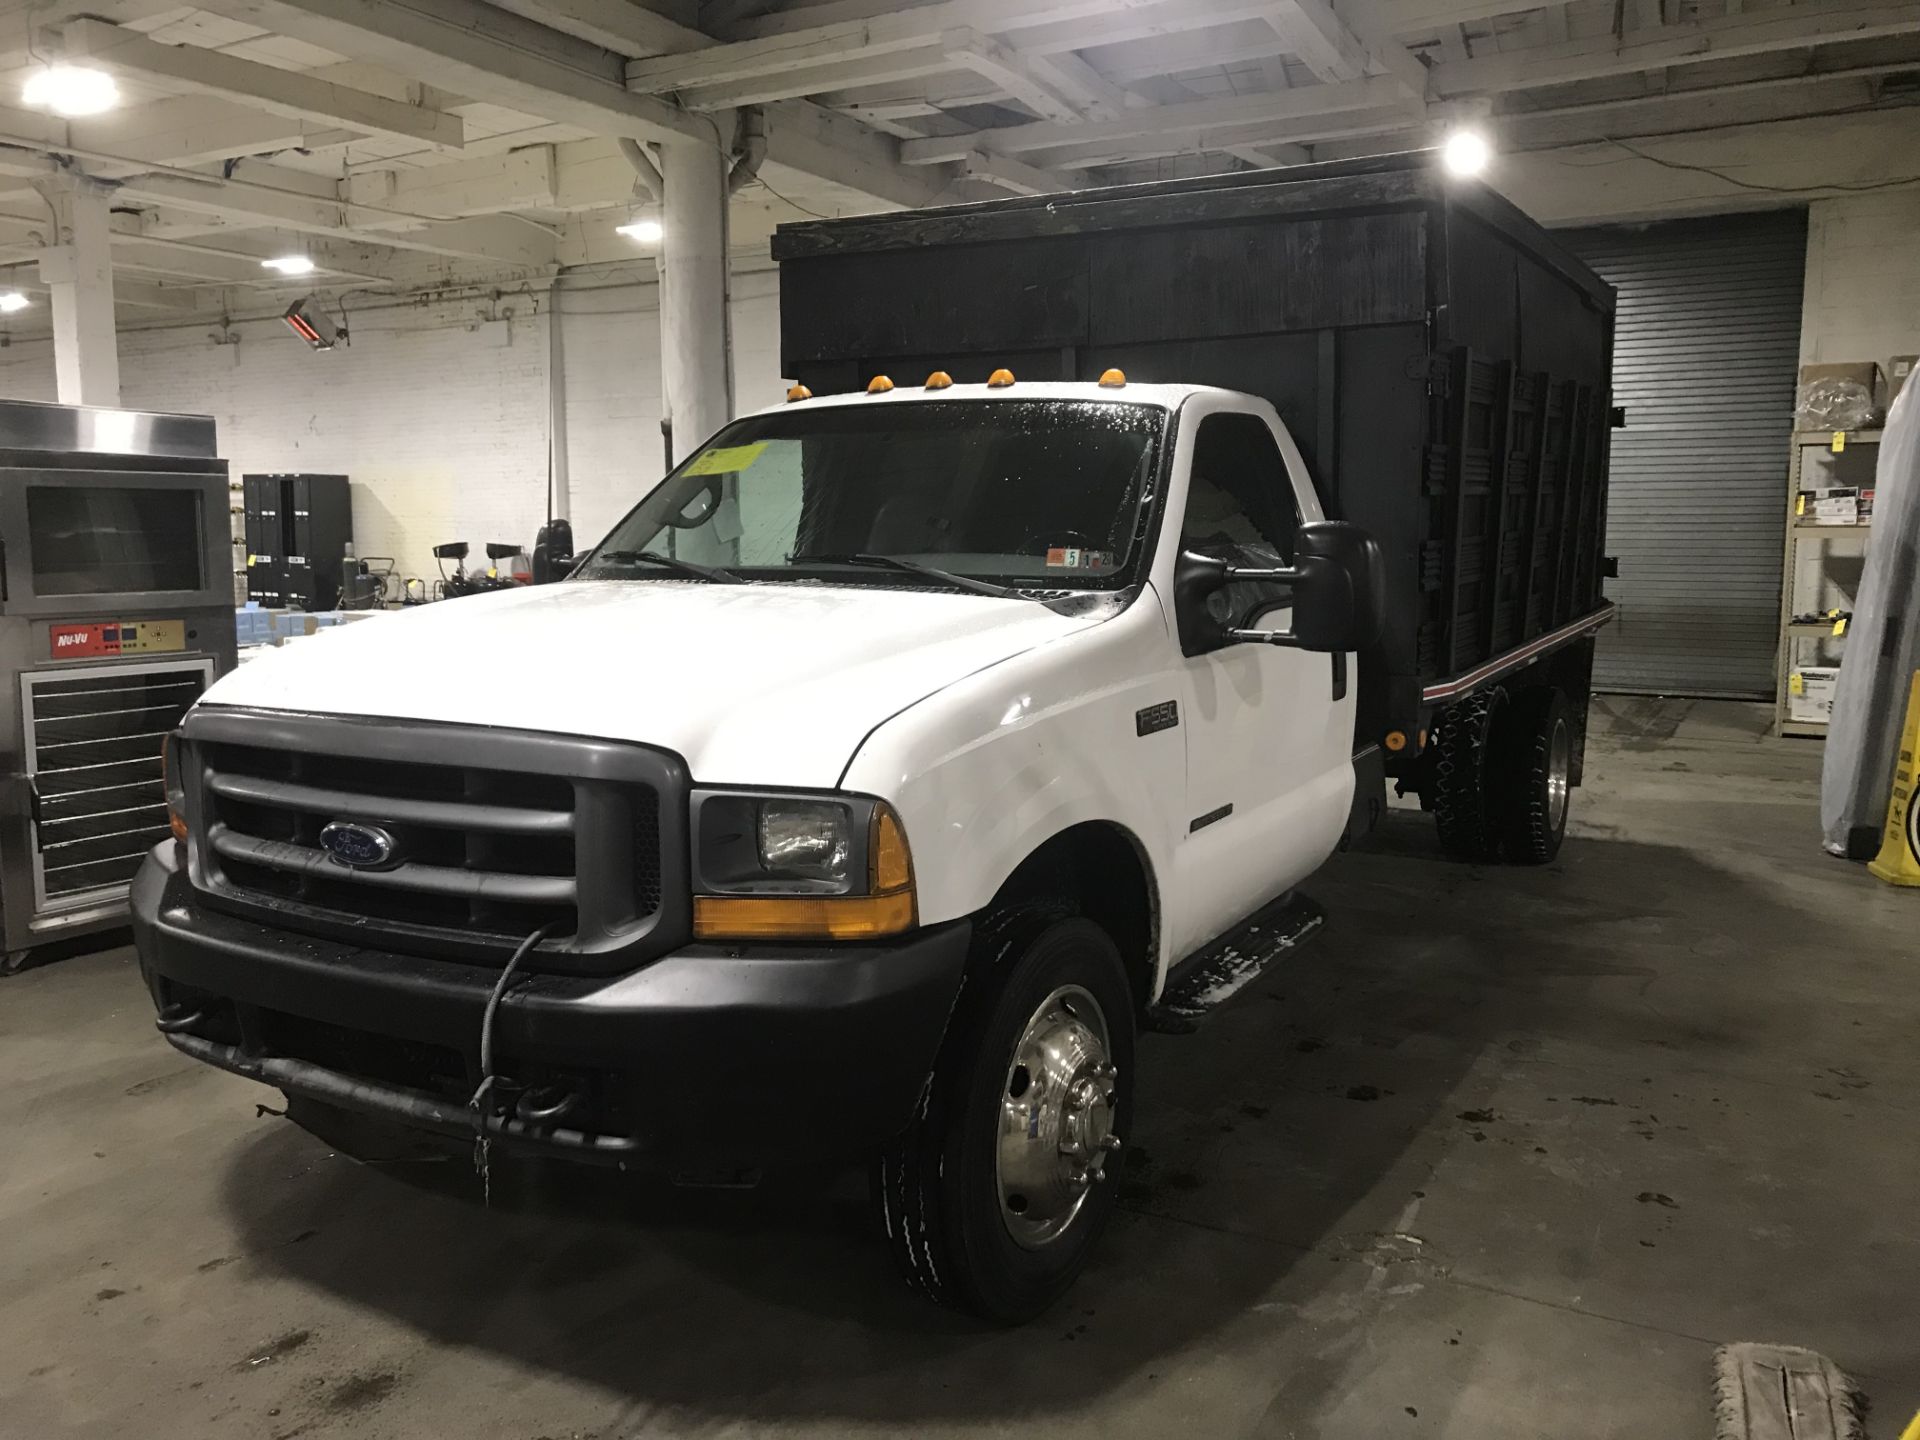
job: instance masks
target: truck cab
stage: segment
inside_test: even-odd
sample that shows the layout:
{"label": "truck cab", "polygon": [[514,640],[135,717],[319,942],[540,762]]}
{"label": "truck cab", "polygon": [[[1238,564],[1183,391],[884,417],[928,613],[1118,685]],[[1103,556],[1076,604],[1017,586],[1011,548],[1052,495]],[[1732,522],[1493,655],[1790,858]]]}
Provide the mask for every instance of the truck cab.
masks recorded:
{"label": "truck cab", "polygon": [[[446,602],[341,630],[243,665],[189,713],[167,752],[174,835],[147,860],[133,892],[138,953],[165,1035],[186,1054],[286,1090],[296,1117],[321,1130],[352,1111],[449,1137],[700,1181],[842,1154],[873,1158],[884,1229],[906,1276],[936,1297],[1003,1321],[1036,1315],[1070,1284],[1110,1211],[1134,1104],[1134,1042],[1183,966],[1285,900],[1377,806],[1378,766],[1356,765],[1356,675],[1384,607],[1378,548],[1354,526],[1327,520],[1289,430],[1265,399],[1203,386],[1023,382],[1003,371],[981,386],[875,378],[863,393],[791,401],[729,425],[652,489],[562,583]],[[470,678],[502,677],[477,701]]]}

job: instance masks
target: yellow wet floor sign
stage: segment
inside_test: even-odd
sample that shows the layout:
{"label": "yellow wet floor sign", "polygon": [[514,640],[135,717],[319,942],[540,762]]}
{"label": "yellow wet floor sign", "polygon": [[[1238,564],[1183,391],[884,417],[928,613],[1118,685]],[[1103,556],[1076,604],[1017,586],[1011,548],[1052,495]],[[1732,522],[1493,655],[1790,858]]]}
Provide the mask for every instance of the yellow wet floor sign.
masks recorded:
{"label": "yellow wet floor sign", "polygon": [[1881,851],[1868,867],[1878,878],[1897,886],[1920,887],[1920,715],[1920,671],[1913,676],[1906,716],[1900,738],[1891,799]]}

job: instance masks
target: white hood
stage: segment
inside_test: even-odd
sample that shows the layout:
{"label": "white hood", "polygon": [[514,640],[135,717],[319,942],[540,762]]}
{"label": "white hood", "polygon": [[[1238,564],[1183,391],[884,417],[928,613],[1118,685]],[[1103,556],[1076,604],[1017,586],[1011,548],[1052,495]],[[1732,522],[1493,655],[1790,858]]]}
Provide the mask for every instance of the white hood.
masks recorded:
{"label": "white hood", "polygon": [[1094,624],[1114,612],[1107,606],[1068,618],[1031,601],[973,595],[787,583],[734,585],[636,580],[577,582],[463,598],[363,620],[264,653],[216,684],[204,698],[213,704],[488,725],[647,743],[678,752],[700,783],[832,787],[866,735],[888,718],[968,674]]}

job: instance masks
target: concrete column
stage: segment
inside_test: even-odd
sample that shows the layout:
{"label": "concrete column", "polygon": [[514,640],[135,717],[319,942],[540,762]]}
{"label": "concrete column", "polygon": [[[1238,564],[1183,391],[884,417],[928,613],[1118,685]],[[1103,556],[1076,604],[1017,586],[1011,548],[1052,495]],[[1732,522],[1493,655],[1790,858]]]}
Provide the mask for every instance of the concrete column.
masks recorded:
{"label": "concrete column", "polygon": [[664,235],[660,254],[662,363],[665,414],[672,427],[672,459],[678,464],[733,416],[730,319],[728,304],[728,160],[718,139],[723,130],[716,125],[714,145],[691,140],[673,140],[662,145]]}
{"label": "concrete column", "polygon": [[113,407],[121,403],[109,233],[109,189],[79,176],[66,176],[37,185],[54,210],[58,228],[57,242],[40,254],[39,275],[49,288],[57,380],[57,397],[61,403]]}

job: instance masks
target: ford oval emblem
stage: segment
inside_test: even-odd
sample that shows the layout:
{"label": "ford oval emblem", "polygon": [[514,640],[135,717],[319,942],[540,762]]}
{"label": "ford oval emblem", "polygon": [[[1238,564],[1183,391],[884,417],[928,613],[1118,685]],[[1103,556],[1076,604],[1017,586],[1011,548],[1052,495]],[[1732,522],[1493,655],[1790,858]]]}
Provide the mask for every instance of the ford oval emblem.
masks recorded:
{"label": "ford oval emblem", "polygon": [[380,869],[398,863],[397,844],[392,834],[379,826],[354,822],[336,821],[324,826],[319,836],[319,844],[337,862],[359,869]]}

